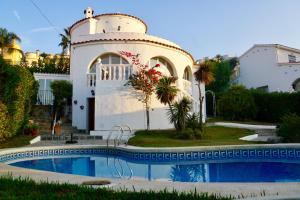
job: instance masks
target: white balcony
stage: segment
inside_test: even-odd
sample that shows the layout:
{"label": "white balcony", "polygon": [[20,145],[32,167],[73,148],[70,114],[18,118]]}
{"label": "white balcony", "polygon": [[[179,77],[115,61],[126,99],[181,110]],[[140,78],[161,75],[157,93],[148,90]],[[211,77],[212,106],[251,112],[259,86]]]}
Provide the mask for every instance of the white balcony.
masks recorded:
{"label": "white balcony", "polygon": [[107,81],[121,81],[128,80],[132,73],[133,69],[132,65],[128,64],[120,64],[118,65],[100,65],[99,68],[96,73],[87,73],[87,86],[90,87],[95,87],[96,85],[96,80]]}

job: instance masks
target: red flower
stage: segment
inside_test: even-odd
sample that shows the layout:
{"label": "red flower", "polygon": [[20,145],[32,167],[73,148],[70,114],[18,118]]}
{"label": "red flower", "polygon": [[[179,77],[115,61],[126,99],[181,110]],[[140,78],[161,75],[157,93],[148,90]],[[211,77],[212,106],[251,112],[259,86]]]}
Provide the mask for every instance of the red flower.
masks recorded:
{"label": "red flower", "polygon": [[156,64],[155,67],[160,67],[160,64]]}

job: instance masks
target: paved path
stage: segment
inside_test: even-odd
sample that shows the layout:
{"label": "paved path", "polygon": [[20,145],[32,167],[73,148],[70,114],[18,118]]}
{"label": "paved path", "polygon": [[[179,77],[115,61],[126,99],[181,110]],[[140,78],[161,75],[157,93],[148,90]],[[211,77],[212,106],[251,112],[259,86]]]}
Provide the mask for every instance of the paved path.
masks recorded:
{"label": "paved path", "polygon": [[255,130],[268,129],[275,130],[276,128],[276,126],[274,125],[261,125],[245,124],[238,123],[224,122],[216,122],[212,123],[208,123],[211,125],[222,126],[227,127],[238,128],[242,128],[246,129]]}

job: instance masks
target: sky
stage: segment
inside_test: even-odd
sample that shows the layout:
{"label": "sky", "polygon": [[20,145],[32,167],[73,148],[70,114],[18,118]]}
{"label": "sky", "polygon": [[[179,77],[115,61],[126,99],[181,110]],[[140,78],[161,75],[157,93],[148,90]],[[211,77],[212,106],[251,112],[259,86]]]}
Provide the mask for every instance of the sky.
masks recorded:
{"label": "sky", "polygon": [[[63,32],[63,28],[69,27],[78,20],[84,18],[83,10],[89,6],[93,8],[95,14],[110,13],[120,12],[136,16],[145,21],[148,26],[148,34],[164,38],[173,41],[192,54],[195,59],[214,56],[218,54],[224,55],[239,56],[255,44],[281,44],[300,49],[300,27],[299,23],[300,17],[300,0],[0,0],[0,27],[6,28],[20,36],[22,40],[21,45],[24,52],[39,50],[48,53],[60,53],[61,49],[58,45],[60,41],[59,33]],[[50,22],[45,19],[31,1],[37,5]]]}

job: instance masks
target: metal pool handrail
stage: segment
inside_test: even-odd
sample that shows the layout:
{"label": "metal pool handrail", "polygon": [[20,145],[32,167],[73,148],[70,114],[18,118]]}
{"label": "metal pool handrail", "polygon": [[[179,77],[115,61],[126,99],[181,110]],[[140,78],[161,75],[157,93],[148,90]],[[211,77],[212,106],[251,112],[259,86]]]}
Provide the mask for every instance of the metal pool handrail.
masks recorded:
{"label": "metal pool handrail", "polygon": [[[109,141],[112,134],[114,130],[113,129],[117,127],[119,128],[119,132],[120,130],[122,135],[123,131],[124,133],[122,126],[121,126],[115,125],[117,126],[112,127],[111,131],[108,136],[106,140],[107,145],[107,149],[109,145]],[[114,146],[116,146],[115,138],[116,139],[115,137],[114,142]]]}
{"label": "metal pool handrail", "polygon": [[[121,125],[123,131],[123,127],[127,128],[131,135],[132,131],[132,130],[129,125]],[[117,144],[119,145],[122,138],[124,134],[124,130],[120,135],[118,139],[117,138],[118,142]]]}

